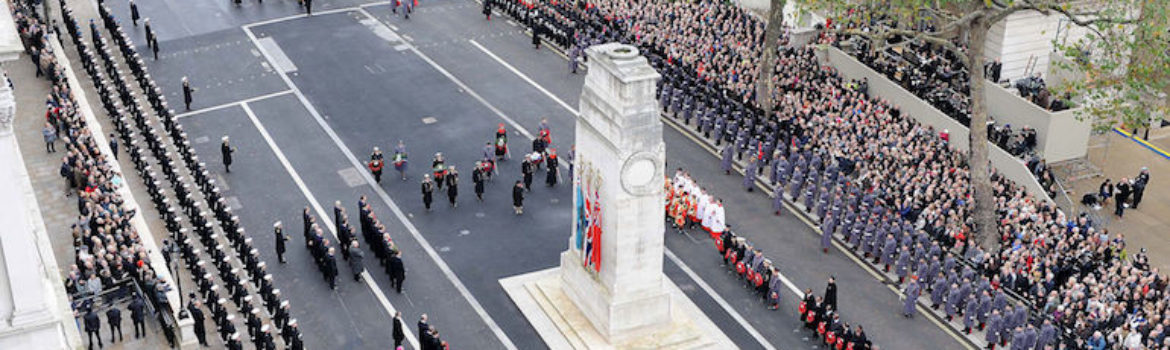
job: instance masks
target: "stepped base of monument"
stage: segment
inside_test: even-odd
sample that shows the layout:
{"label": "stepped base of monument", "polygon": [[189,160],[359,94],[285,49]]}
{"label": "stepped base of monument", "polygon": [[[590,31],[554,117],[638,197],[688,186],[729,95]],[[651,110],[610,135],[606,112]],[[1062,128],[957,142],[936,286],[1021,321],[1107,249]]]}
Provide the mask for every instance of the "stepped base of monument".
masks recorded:
{"label": "stepped base of monument", "polygon": [[679,349],[736,349],[736,345],[668,278],[665,282],[667,290],[671,295],[672,320],[669,325],[650,330],[624,339],[617,343],[612,343],[596,330],[590,322],[562,289],[560,266],[548,269],[501,279],[499,283],[542,338],[551,349]]}

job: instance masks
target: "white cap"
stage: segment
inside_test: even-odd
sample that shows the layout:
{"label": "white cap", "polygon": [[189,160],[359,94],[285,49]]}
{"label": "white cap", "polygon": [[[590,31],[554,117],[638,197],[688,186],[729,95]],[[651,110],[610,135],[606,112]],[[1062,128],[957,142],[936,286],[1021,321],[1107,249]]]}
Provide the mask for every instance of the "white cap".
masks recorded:
{"label": "white cap", "polygon": [[268,332],[269,328],[269,325],[266,324],[261,327],[261,332]]}
{"label": "white cap", "polygon": [[288,323],[289,326],[296,326],[297,324],[297,319],[293,318]]}
{"label": "white cap", "polygon": [[280,221],[278,221],[273,224],[274,227],[280,227],[282,226],[282,222]]}
{"label": "white cap", "polygon": [[222,141],[228,141],[229,139],[229,137],[225,135],[225,136],[222,137]]}

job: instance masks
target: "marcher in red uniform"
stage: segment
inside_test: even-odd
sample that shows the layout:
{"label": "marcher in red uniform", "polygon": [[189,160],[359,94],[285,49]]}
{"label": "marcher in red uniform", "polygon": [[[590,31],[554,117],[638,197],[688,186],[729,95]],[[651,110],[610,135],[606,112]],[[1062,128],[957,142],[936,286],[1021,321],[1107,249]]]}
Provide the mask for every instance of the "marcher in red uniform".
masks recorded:
{"label": "marcher in red uniform", "polygon": [[498,160],[505,160],[510,157],[510,153],[507,146],[507,132],[503,123],[500,123],[496,132],[495,139],[495,158]]}

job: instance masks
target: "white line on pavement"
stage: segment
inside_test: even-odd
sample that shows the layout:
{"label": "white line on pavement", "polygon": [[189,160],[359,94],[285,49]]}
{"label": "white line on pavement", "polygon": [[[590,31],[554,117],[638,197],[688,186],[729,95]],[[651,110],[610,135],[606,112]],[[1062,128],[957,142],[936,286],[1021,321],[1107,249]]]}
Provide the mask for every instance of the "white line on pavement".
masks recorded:
{"label": "white line on pavement", "polygon": [[286,90],[277,92],[250,98],[238,101],[231,102],[215,106],[192,111],[179,114],[175,116],[178,119],[184,118],[204,113],[226,108],[245,103],[248,103],[282,95],[292,93],[292,90]]}
{"label": "white line on pavement", "polygon": [[[730,314],[739,321],[741,325],[756,337],[766,347],[770,347],[770,344],[765,341],[742,317],[697,275],[668,249],[665,249],[665,253],[677,264],[709,294],[714,299]],[[537,89],[575,116],[580,113],[561,99],[521,72],[478,43],[473,40],[470,40],[472,44]],[[782,274],[780,274],[781,281],[797,296],[803,298],[803,292],[798,288],[786,277]]]}
{"label": "white line on pavement", "polygon": [[673,253],[669,249],[665,249],[665,254],[670,260],[676,264],[691,278],[695,280],[696,284],[715,300],[716,303],[726,312],[760,344],[766,349],[771,350],[775,350],[775,347],[745,319],[724,299],[720,296],[692,270]]}
{"label": "white line on pavement", "polygon": [[[295,169],[259,120],[247,103],[240,103],[241,106],[251,121],[277,158],[314,209],[325,225],[333,235],[335,240],[339,239],[330,215],[324,209],[306,185]],[[374,293],[376,298],[388,312],[392,318],[397,311],[384,295],[368,272],[363,272],[362,278],[365,283]],[[407,332],[406,336],[413,348],[420,349],[418,341],[412,332]]]}
{"label": "white line on pavement", "polygon": [[[514,344],[434,249],[386,192],[382,189],[365,169],[364,164],[359,161],[289,77],[285,73],[277,71],[278,75],[282,78],[321,127],[351,163],[360,173],[367,183],[391,210],[407,229],[437,266],[483,320],[487,326],[507,349],[516,350],[517,348]],[[484,100],[416,49],[411,44],[405,44],[410,46],[413,51],[438,70],[446,75],[483,103],[488,103]],[[247,35],[260,49],[262,54],[270,61],[272,57],[258,43],[258,39],[246,25],[244,29]],[[355,9],[371,18],[377,18],[361,7]],[[489,105],[490,109],[503,116],[500,111]],[[509,120],[515,127],[519,125]],[[531,138],[531,134],[521,132]]]}
{"label": "white line on pavement", "polygon": [[[475,99],[501,118],[510,124],[514,129],[518,130],[521,134],[530,139],[535,137],[518,123],[493,105],[461,81],[448,71],[439,65],[428,56],[423,53],[412,44],[407,42],[402,44],[409,46],[409,49],[438,71],[449,79]],[[376,18],[370,14],[363,8],[358,10],[373,18]]]}
{"label": "white line on pavement", "polygon": [[580,114],[577,110],[556,96],[539,84],[534,81],[525,74],[520,71],[477,42],[473,38],[469,42],[483,52],[521,78],[563,107],[565,109],[571,112],[574,116]]}

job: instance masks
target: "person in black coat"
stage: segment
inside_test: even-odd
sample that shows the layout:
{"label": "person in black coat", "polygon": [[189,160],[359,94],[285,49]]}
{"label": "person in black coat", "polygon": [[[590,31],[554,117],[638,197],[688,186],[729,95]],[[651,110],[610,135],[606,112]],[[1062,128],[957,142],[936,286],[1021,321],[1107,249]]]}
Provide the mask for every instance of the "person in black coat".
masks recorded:
{"label": "person in black coat", "polygon": [[433,194],[435,185],[431,178],[429,174],[425,174],[421,186],[422,197],[424,205],[427,211],[431,211],[431,204],[433,200]]}
{"label": "person in black coat", "polygon": [[400,294],[402,293],[402,286],[405,276],[405,271],[403,262],[401,258],[401,252],[399,251],[394,254],[389,260],[388,265],[389,265],[388,269],[390,272],[391,287],[395,288],[396,292]]}
{"label": "person in black coat", "polygon": [[184,76],[182,79],[182,88],[184,97],[184,101],[186,110],[190,110],[190,106],[193,100],[192,96],[194,89],[191,87],[187,77]]}
{"label": "person in black coat", "polygon": [[1123,178],[1116,184],[1116,190],[1117,194],[1116,199],[1116,204],[1115,215],[1123,218],[1124,211],[1131,193],[1131,188],[1129,180],[1127,178]]}
{"label": "person in black coat", "polygon": [[101,323],[97,313],[92,310],[92,308],[88,308],[84,316],[83,315],[85,329],[89,343],[89,349],[93,350],[93,342],[95,336],[98,342],[98,347],[100,348],[104,346],[99,333]]}
{"label": "person in black coat", "polygon": [[541,33],[540,27],[536,19],[536,14],[535,10],[530,14],[532,21],[530,26],[531,30],[532,43],[535,50],[540,48],[541,41],[540,37]]}
{"label": "person in black coat", "polygon": [[513,189],[512,197],[514,210],[516,215],[522,215],[523,211],[523,206],[524,194],[525,188],[521,182],[522,181],[517,181]]}
{"label": "person in black coat", "polygon": [[276,251],[278,256],[278,261],[283,264],[287,262],[283,256],[286,251],[286,243],[290,238],[283,233],[282,227],[282,223],[278,220],[274,225],[274,236],[276,241],[275,246]]}
{"label": "person in black coat", "polygon": [[483,2],[483,8],[482,13],[486,16],[486,20],[490,21],[491,20],[492,8],[492,1],[494,0],[486,0],[484,1]]}
{"label": "person in black coat", "polygon": [[137,27],[138,25],[138,21],[140,18],[140,14],[137,5],[136,5],[133,0],[129,1],[129,9],[130,9],[133,26]]}
{"label": "person in black coat", "polygon": [[328,249],[328,253],[324,259],[324,271],[325,277],[328,282],[331,289],[336,289],[336,278],[338,273],[338,269],[336,263],[335,255],[335,251],[332,247]]}
{"label": "person in black coat", "polygon": [[834,276],[830,276],[825,290],[824,299],[824,303],[833,310],[836,311],[838,310],[837,299],[837,287]]}
{"label": "person in black coat", "polygon": [[533,176],[535,168],[531,156],[525,156],[523,161],[521,165],[523,178],[524,189],[529,190],[531,189],[531,184],[533,180]]}
{"label": "person in black coat", "polygon": [[145,315],[145,304],[140,296],[136,295],[129,305],[128,307],[131,312],[131,317],[135,333],[135,338],[140,338],[146,335],[144,323]]}
{"label": "person in black coat", "polygon": [[204,346],[208,346],[206,339],[206,329],[204,323],[204,313],[199,307],[199,302],[197,301],[189,305],[188,310],[194,322],[194,331],[198,340],[200,345]]}
{"label": "person in black coat", "polygon": [[555,150],[550,150],[548,154],[547,160],[546,179],[546,185],[551,187],[556,185],[559,179],[558,168],[559,162],[556,156]]}
{"label": "person in black coat", "polygon": [[476,166],[472,174],[472,178],[474,185],[474,189],[478,200],[482,202],[483,201],[484,183],[484,171],[482,162],[476,162]]}
{"label": "person in black coat", "polygon": [[392,334],[394,341],[394,346],[396,349],[403,344],[405,338],[403,321],[401,317],[401,312],[396,312],[392,322],[393,322],[393,327]]}
{"label": "person in black coat", "polygon": [[228,136],[223,136],[221,145],[221,149],[222,161],[225,167],[225,171],[230,174],[230,166],[232,163],[232,156],[236,149],[230,145]]}
{"label": "person in black coat", "polygon": [[430,326],[428,322],[428,315],[424,313],[420,317],[420,319],[417,324],[418,332],[420,343],[426,343],[421,341],[429,334],[429,330]]}
{"label": "person in black coat", "polygon": [[448,166],[448,173],[444,176],[444,180],[447,186],[447,193],[450,203],[452,207],[457,207],[458,185],[458,174],[456,171],[454,166]]}
{"label": "person in black coat", "polygon": [[111,334],[111,343],[115,343],[115,334],[117,335],[118,341],[124,341],[124,338],[122,334],[121,323],[122,319],[121,312],[116,306],[112,305],[106,312],[107,322],[109,326]]}

